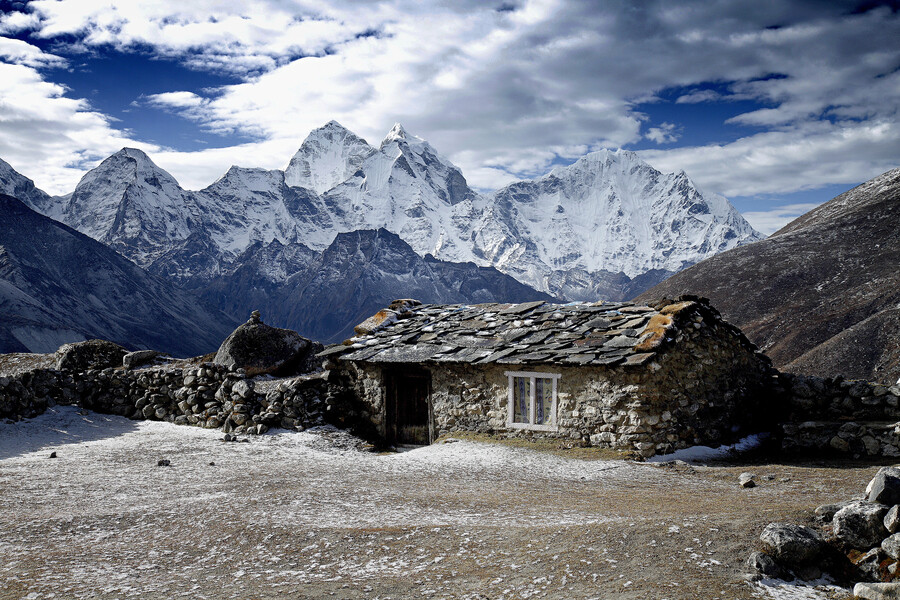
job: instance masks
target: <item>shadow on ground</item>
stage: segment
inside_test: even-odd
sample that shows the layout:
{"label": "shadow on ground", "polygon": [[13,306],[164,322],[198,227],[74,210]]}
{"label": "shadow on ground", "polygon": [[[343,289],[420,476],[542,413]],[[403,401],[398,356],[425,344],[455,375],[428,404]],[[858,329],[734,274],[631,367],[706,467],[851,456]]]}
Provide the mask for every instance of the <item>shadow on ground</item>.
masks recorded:
{"label": "shadow on ground", "polygon": [[71,406],[56,406],[49,408],[39,416],[14,423],[0,423],[0,460],[45,450],[49,453],[65,445],[99,440],[118,436],[133,431],[137,428],[137,422],[119,416],[105,415],[87,411]]}

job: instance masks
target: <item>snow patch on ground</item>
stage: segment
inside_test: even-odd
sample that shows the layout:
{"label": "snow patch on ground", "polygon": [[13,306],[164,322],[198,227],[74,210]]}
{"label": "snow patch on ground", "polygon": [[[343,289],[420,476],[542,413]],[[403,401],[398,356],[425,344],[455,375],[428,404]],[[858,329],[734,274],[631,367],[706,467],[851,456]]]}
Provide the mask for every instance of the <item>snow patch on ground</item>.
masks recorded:
{"label": "snow patch on ground", "polygon": [[839,598],[843,599],[848,597],[848,590],[835,585],[831,579],[821,578],[817,580],[804,582],[800,581],[787,582],[783,580],[766,578],[754,583],[754,589],[758,597],[774,600],[821,600],[825,598]]}
{"label": "snow patch on ground", "polygon": [[659,455],[649,458],[646,462],[657,463],[677,460],[685,462],[700,462],[712,460],[725,459],[740,453],[758,448],[768,436],[768,434],[752,434],[731,445],[723,445],[716,448],[705,446],[695,446],[675,451],[671,454]]}

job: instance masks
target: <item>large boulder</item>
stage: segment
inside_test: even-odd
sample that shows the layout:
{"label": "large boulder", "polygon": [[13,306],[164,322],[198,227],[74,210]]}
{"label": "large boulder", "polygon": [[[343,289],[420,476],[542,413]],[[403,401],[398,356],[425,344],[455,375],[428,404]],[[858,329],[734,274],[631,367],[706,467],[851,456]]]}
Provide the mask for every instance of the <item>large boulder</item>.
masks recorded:
{"label": "large boulder", "polygon": [[819,533],[811,528],[800,525],[777,523],[770,523],[759,537],[765,547],[766,553],[772,556],[778,564],[793,569],[815,564],[822,562],[827,549],[827,545]]}
{"label": "large boulder", "polygon": [[315,355],[324,349],[322,344],[306,339],[294,331],[272,327],[261,322],[259,311],[253,311],[250,319],[229,335],[219,348],[213,362],[216,364],[245,369],[249,375],[270,374],[282,376],[299,374],[317,370],[319,362]]}
{"label": "large boulder", "polygon": [[884,525],[884,518],[889,508],[882,504],[860,500],[851,503],[840,510],[834,516],[832,522],[833,534],[838,544],[847,549],[867,550],[880,545],[881,541],[889,535]]}
{"label": "large boulder", "polygon": [[890,506],[900,504],[900,468],[896,467],[882,467],[870,482],[867,487],[867,495],[866,499],[872,502],[876,502]]}
{"label": "large boulder", "polygon": [[96,339],[83,342],[64,344],[55,352],[56,364],[56,369],[77,372],[81,372],[91,369],[102,369],[121,366],[123,358],[128,352],[125,348],[110,341]]}

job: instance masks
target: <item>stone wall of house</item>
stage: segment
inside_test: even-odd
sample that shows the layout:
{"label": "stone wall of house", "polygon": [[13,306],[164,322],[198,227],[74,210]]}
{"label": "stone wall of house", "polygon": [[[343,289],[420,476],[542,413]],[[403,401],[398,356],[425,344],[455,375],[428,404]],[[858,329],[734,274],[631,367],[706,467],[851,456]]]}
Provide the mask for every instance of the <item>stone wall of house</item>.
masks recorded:
{"label": "stone wall of house", "polygon": [[179,424],[222,429],[227,433],[260,434],[272,427],[301,428],[324,424],[328,413],[329,384],[323,374],[307,375],[264,384],[248,378],[243,370],[207,363],[195,367],[181,368],[157,367],[135,370],[116,368],[75,372],[40,369],[0,378],[0,418],[15,420],[37,416],[53,404],[72,404],[99,412],[124,416],[133,419],[161,420]]}
{"label": "stone wall of house", "polygon": [[843,454],[855,456],[900,456],[900,385],[890,386],[859,380],[827,379],[811,376],[784,373],[778,378],[784,391],[780,429],[782,448],[787,451]]}
{"label": "stone wall of house", "polygon": [[[635,366],[481,365],[450,363],[424,365],[432,374],[432,437],[437,437],[457,430],[570,439],[584,444],[628,450],[645,457],[698,444],[718,444],[736,440],[741,433],[754,432],[760,418],[771,413],[769,389],[775,376],[769,362],[743,336],[705,305],[698,305],[693,313],[683,315],[673,342],[650,362]],[[543,372],[561,374],[558,384],[557,431],[536,431],[507,428],[508,380],[507,371]],[[369,421],[384,435],[385,393],[381,366],[363,363],[346,366],[347,378],[360,402],[355,417]],[[385,368],[402,369],[402,364]]]}
{"label": "stone wall of house", "polygon": [[771,424],[771,414],[779,399],[773,390],[778,377],[768,358],[759,352],[735,327],[724,321],[710,307],[701,305],[678,330],[674,345],[646,369],[639,373],[639,396],[620,403],[604,428],[608,435],[598,437],[618,447],[634,446],[645,455],[656,453],[663,454],[694,445],[715,446],[733,442],[743,436],[760,431]]}

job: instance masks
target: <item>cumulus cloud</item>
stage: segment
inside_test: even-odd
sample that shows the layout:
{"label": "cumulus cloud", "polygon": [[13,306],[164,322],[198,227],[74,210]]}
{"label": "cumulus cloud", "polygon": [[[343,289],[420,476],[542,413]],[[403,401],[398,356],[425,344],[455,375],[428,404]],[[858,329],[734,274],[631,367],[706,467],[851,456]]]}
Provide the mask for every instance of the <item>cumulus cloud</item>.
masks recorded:
{"label": "cumulus cloud", "polygon": [[[732,125],[753,127],[745,137],[729,143],[645,151],[645,158],[663,170],[685,169],[703,188],[726,194],[752,195],[838,182],[857,182],[896,164],[900,151],[898,131],[900,16],[883,7],[853,15],[854,3],[665,2],[535,0],[493,5],[482,2],[303,0],[252,0],[242,3],[164,1],[34,0],[23,14],[0,21],[7,31],[28,30],[37,38],[79,49],[147,49],[198,69],[230,71],[243,81],[204,93],[174,89],[138,100],[145,106],[177,113],[217,132],[237,131],[262,141],[253,144],[188,153],[167,150],[159,164],[170,164],[174,174],[188,185],[205,185],[198,174],[220,173],[251,155],[258,166],[283,168],[308,131],[334,118],[375,144],[396,120],[449,156],[479,188],[499,187],[514,177],[541,174],[561,160],[603,147],[627,146],[645,139],[671,146],[686,138],[678,121],[646,122],[636,103],[659,98],[665,89],[689,90],[674,101],[680,104],[748,99],[765,106],[733,118]],[[111,128],[110,121],[83,105],[74,110],[105,124],[105,139],[128,136]],[[25,145],[47,144],[29,135]],[[3,90],[0,99],[18,104]],[[721,92],[704,89],[712,82]]]}
{"label": "cumulus cloud", "polygon": [[768,211],[749,211],[743,213],[744,218],[758,231],[766,235],[769,235],[777,231],[795,219],[818,206],[816,203],[799,203],[780,206]]}
{"label": "cumulus cloud", "polygon": [[659,144],[667,144],[676,142],[680,137],[679,129],[675,124],[667,122],[662,122],[659,127],[650,127],[645,134],[645,137]]}
{"label": "cumulus cloud", "polygon": [[649,150],[638,153],[649,163],[663,171],[683,169],[705,189],[729,196],[750,196],[758,194],[788,193],[831,184],[861,182],[898,166],[900,159],[900,124],[890,119],[832,124],[828,121],[820,121],[781,131],[772,131],[746,137],[729,144],[679,148],[664,151]]}
{"label": "cumulus cloud", "polygon": [[46,53],[39,48],[22,40],[4,37],[0,37],[0,61],[33,67],[64,67],[67,62],[64,58],[48,53]]}
{"label": "cumulus cloud", "polygon": [[45,81],[35,68],[25,65],[0,62],[0,80],[3,84],[0,94],[0,156],[21,173],[35,180],[39,187],[50,193],[63,194],[72,191],[85,170],[124,146],[137,146],[149,152],[156,152],[159,147],[130,139],[114,128],[107,117],[91,109],[86,101],[65,97],[66,89],[62,86]]}

